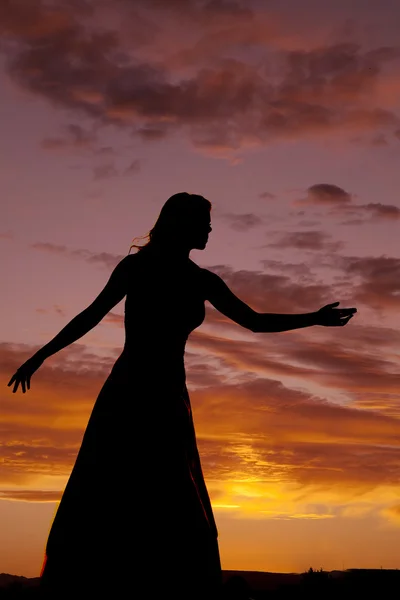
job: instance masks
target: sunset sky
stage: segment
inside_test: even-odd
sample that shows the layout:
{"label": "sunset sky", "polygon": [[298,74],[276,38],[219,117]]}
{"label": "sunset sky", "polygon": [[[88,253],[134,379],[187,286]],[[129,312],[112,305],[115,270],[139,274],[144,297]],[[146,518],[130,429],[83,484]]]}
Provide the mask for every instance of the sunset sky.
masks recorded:
{"label": "sunset sky", "polygon": [[[274,334],[254,334],[229,321],[209,306],[205,322],[190,336],[186,354],[187,377],[203,468],[215,513],[223,568],[288,572],[316,568],[400,568],[400,92],[399,0],[242,0],[0,0],[0,195],[1,301],[0,374],[0,571],[31,577],[38,575],[52,518],[74,462],[94,401],[124,345],[123,301],[93,331],[49,359],[33,377],[30,392],[13,394],[7,383],[17,368],[96,298],[135,237],[147,234],[167,197],[182,190],[203,195],[212,202],[212,233],[206,250],[191,252],[195,262],[218,273],[238,296],[259,312],[308,313],[334,301],[359,310],[346,328],[313,328]],[[133,481],[129,469],[125,481],[103,481],[123,498]]]}

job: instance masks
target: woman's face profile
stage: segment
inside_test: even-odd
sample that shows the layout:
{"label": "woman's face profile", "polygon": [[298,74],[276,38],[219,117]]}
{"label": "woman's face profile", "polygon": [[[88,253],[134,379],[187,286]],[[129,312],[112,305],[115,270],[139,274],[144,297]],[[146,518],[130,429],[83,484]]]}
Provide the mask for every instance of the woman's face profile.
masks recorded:
{"label": "woman's face profile", "polygon": [[199,249],[201,250],[205,249],[211,230],[211,215],[209,209],[203,209],[196,212],[190,220],[188,227],[188,233],[190,237],[189,241],[192,249]]}

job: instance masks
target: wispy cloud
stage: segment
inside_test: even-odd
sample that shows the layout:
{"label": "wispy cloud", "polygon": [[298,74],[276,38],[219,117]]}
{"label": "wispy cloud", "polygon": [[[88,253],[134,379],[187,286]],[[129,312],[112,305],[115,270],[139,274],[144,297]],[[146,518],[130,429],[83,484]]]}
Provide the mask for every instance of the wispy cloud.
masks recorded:
{"label": "wispy cloud", "polygon": [[71,148],[78,149],[93,149],[96,139],[95,132],[85,130],[80,124],[70,124],[64,126],[64,135],[61,137],[50,137],[44,138],[41,142],[42,148],[50,150],[57,149]]}
{"label": "wispy cloud", "polygon": [[368,306],[378,309],[393,310],[398,310],[400,303],[400,259],[396,257],[383,256],[377,257],[372,256],[361,257],[341,256],[339,260],[340,263],[349,276],[356,276],[360,278],[359,282],[355,283],[353,289],[354,298]]}
{"label": "wispy cloud", "polygon": [[259,196],[261,199],[272,200],[276,198],[276,195],[273,194],[269,192],[266,191],[261,193],[260,192]]}
{"label": "wispy cloud", "polygon": [[359,211],[360,216],[363,212],[364,213],[370,216],[371,220],[379,219],[386,220],[396,220],[400,218],[400,208],[394,205],[390,205],[379,203],[370,203],[365,205],[357,205],[353,207],[352,213],[354,214],[355,211]]}
{"label": "wispy cloud", "polygon": [[98,253],[93,252],[86,249],[70,249],[65,246],[46,242],[37,242],[30,245],[32,248],[39,251],[65,256],[69,258],[80,259],[92,264],[98,264],[104,266],[108,269],[113,269],[124,257],[124,255],[114,255],[106,252]]}
{"label": "wispy cloud", "polygon": [[57,305],[53,305],[52,309],[38,308],[36,310],[37,313],[43,314],[47,314],[54,311],[57,315],[64,317],[66,316],[66,311],[64,307],[61,307]]}
{"label": "wispy cloud", "polygon": [[321,231],[310,230],[308,231],[301,231],[284,233],[273,237],[278,237],[278,240],[270,242],[265,246],[279,248],[295,248],[299,250],[314,251],[319,251],[324,250],[327,252],[335,252],[343,248],[344,244],[339,241],[331,241],[331,236]]}
{"label": "wispy cloud", "polygon": [[109,163],[99,166],[95,166],[93,170],[93,176],[94,180],[98,180],[109,179],[118,176],[119,172],[118,171],[113,163]]}
{"label": "wispy cloud", "polygon": [[222,219],[233,229],[240,232],[244,232],[254,228],[263,224],[263,218],[255,214],[251,213],[236,214],[232,213],[219,213],[219,217]]}
{"label": "wispy cloud", "polygon": [[61,498],[62,490],[52,491],[32,490],[28,490],[11,489],[9,490],[4,490],[0,491],[0,499],[21,501],[28,502],[58,502]]}
{"label": "wispy cloud", "polygon": [[142,160],[138,159],[134,159],[124,171],[125,176],[126,175],[132,175],[136,174],[141,171],[142,164]]}

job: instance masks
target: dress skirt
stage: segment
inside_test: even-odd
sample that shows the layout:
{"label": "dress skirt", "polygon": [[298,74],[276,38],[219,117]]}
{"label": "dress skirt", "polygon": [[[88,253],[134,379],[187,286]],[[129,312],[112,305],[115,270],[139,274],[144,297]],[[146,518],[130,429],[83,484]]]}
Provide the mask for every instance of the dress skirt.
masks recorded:
{"label": "dress skirt", "polygon": [[77,458],[56,513],[47,542],[45,560],[41,575],[41,588],[45,597],[56,599],[84,595],[118,598],[159,598],[211,599],[219,597],[221,585],[221,568],[217,538],[218,534],[198,452],[189,395],[186,387],[183,357],[169,357],[158,360],[138,354],[131,356],[124,351],[116,362],[98,396],[90,417]]}

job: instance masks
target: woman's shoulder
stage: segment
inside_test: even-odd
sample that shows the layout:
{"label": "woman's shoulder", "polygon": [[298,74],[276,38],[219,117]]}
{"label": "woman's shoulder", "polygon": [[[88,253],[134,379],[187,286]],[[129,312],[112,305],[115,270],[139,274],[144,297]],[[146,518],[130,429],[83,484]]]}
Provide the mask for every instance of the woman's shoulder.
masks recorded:
{"label": "woman's shoulder", "polygon": [[195,263],[190,259],[190,263],[193,270],[195,272],[204,288],[208,288],[209,286],[213,284],[214,279],[216,276],[212,271],[204,267],[201,267]]}
{"label": "woman's shoulder", "polygon": [[202,267],[201,267],[191,259],[189,259],[189,267],[195,272],[199,275],[202,276],[208,272],[208,270]]}
{"label": "woman's shoulder", "polygon": [[133,254],[129,254],[123,257],[119,262],[116,268],[119,272],[125,276],[132,275],[133,272],[138,272],[138,268],[142,263],[141,257],[140,257],[138,252]]}
{"label": "woman's shoulder", "polygon": [[202,276],[206,278],[208,278],[210,275],[212,278],[213,274],[214,273],[205,267],[201,267],[194,262],[190,259],[189,258],[189,263],[192,267],[195,270]]}
{"label": "woman's shoulder", "polygon": [[118,266],[123,267],[121,268],[127,267],[127,268],[137,263],[137,260],[138,256],[135,252],[135,254],[130,254],[126,255],[119,261]]}

